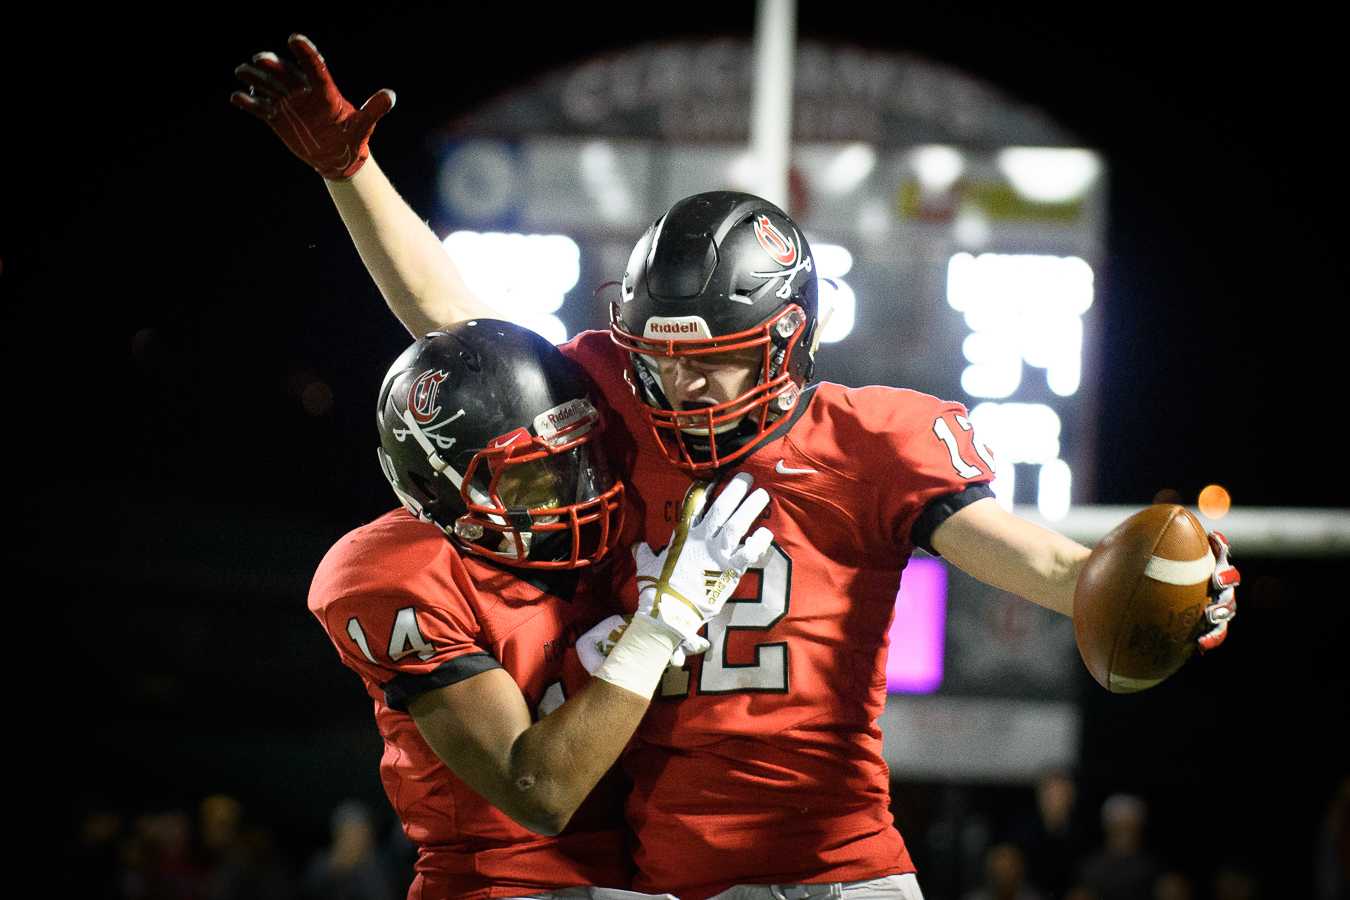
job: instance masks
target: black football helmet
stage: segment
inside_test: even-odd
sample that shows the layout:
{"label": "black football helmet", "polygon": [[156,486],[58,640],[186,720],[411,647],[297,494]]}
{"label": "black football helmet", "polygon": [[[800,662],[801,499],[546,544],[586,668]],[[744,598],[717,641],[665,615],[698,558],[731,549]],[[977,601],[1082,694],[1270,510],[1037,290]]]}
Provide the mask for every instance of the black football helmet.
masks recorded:
{"label": "black football helmet", "polygon": [[[619,300],[611,304],[611,338],[631,355],[636,382],[654,435],[670,462],[691,473],[706,472],[732,462],[754,449],[757,438],[773,427],[775,419],[793,409],[812,373],[818,316],[818,289],[812,253],[799,228],[782,210],[762,198],[738,192],[713,191],[681,199],[649,228],[632,251],[620,288]],[[693,410],[675,410],[664,394],[654,359],[705,356],[760,347],[758,377],[750,388],[729,401]]]}
{"label": "black football helmet", "polygon": [[544,338],[527,329],[504,321],[479,319],[427,334],[405,350],[388,370],[381,388],[377,411],[380,466],[403,505],[421,520],[436,524],[464,550],[513,566],[541,569],[573,569],[596,563],[609,552],[623,524],[622,483],[611,476],[598,437],[604,422],[590,398],[594,392],[586,375]]}

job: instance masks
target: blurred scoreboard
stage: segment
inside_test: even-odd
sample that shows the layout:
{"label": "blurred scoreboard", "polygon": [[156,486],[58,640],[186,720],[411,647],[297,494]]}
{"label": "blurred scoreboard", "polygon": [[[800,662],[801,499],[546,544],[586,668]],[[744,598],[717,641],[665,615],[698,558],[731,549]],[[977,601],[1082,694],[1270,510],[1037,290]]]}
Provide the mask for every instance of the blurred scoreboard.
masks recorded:
{"label": "blurred scoreboard", "polygon": [[[1037,505],[1048,519],[1064,515],[1071,502],[1091,502],[1094,308],[1104,217],[1101,163],[1093,153],[1075,148],[1013,148],[975,153],[937,145],[887,151],[855,141],[840,145],[805,145],[794,148],[791,209],[815,251],[826,327],[816,376],[841,383],[898,385],[965,402],[978,433],[995,450],[1003,502]],[[654,141],[542,137],[511,140],[474,138],[447,145],[438,183],[442,209],[438,225],[476,290],[554,339],[607,324],[607,295],[597,287],[621,278],[631,247],[656,215],[684,196],[713,188],[735,188],[749,179],[744,148],[671,144]]]}
{"label": "blurred scoreboard", "polygon": [[[816,255],[824,329],[816,377],[851,385],[880,384],[907,387],[966,403],[972,424],[997,460],[999,502],[1034,508],[1050,523],[1093,498],[1099,275],[1105,258],[1106,176],[1104,161],[1040,113],[960,73],[911,57],[806,42],[799,48],[787,211],[801,225]],[[477,293],[554,341],[606,324],[609,296],[600,286],[620,279],[633,244],[655,217],[683,196],[711,189],[743,189],[756,181],[748,146],[750,50],[742,41],[654,44],[599,58],[505,95],[445,130],[438,147],[436,228]],[[1071,763],[1076,753],[1078,668],[1071,622],[979,583],[920,552],[906,571],[891,632],[886,729],[888,760],[898,775],[1005,779],[1030,777],[1046,766]],[[972,758],[972,745],[1000,748]]]}

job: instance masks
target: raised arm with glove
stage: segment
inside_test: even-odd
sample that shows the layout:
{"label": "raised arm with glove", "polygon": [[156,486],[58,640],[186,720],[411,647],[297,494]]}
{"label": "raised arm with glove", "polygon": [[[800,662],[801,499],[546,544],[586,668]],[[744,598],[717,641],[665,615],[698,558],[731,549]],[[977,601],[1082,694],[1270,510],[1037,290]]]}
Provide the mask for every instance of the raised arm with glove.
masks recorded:
{"label": "raised arm with glove", "polygon": [[294,34],[287,40],[292,60],[269,51],[258,53],[234,70],[247,89],[232,93],[230,103],[264,122],[296,156],[320,174],[365,265],[391,310],[414,337],[465,319],[493,317],[497,311],[470,291],[440,240],[399,195],[370,154],[369,143],[375,124],[394,106],[395,96],[391,89],[376,91],[359,110],[341,94],[316,46],[304,35]]}
{"label": "raised arm with glove", "polygon": [[378,120],[393,107],[397,98],[391,89],[378,90],[358,110],[339,92],[317,47],[303,35],[293,33],[287,41],[295,61],[284,60],[270,51],[256,53],[249,62],[236,67],[235,74],[249,89],[232,93],[230,103],[264,121],[295,155],[328,180],[350,179],[369,159],[368,143]]}

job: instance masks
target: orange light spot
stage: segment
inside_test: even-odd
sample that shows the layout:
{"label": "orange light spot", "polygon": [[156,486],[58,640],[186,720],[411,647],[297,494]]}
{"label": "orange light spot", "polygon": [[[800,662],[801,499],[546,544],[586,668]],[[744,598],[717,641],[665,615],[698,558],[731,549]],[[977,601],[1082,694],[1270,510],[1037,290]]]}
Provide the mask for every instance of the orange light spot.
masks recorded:
{"label": "orange light spot", "polygon": [[1201,490],[1198,500],[1198,507],[1205,516],[1212,519],[1219,519],[1226,515],[1231,509],[1231,498],[1229,492],[1221,486],[1211,484]]}

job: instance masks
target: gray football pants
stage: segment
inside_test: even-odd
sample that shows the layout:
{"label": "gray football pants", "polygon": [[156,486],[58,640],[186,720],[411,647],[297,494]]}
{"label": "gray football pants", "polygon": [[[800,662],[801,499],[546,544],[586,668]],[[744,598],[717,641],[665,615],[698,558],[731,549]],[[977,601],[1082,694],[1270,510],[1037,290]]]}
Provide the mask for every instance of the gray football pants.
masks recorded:
{"label": "gray football pants", "polygon": [[[915,874],[886,876],[866,881],[834,883],[766,885],[758,884],[736,885],[714,896],[708,900],[924,900]],[[593,887],[573,887],[516,898],[512,900],[677,900],[671,894],[646,894],[618,889]]]}

